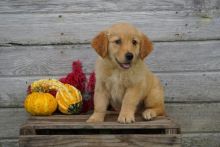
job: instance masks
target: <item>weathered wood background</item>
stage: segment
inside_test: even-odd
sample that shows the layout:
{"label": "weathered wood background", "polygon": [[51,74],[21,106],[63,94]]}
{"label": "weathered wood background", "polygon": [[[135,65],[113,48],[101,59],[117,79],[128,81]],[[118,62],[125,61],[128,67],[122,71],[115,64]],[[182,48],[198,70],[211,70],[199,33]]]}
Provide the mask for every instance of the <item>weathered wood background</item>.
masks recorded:
{"label": "weathered wood background", "polygon": [[68,73],[71,69],[71,62],[78,59],[83,60],[85,70],[87,73],[92,72],[96,55],[89,45],[91,38],[102,29],[116,22],[124,21],[132,23],[138,27],[150,37],[154,42],[155,46],[155,50],[146,61],[149,65],[161,78],[166,90],[166,107],[169,115],[174,118],[182,125],[183,139],[182,143],[184,147],[198,146],[207,147],[220,147],[220,37],[220,0],[138,0],[134,1],[130,0],[48,0],[1,0],[0,3],[0,146],[7,147],[18,146],[17,140],[19,127],[25,120],[28,117],[23,108],[23,103],[27,86],[31,81],[44,77],[59,77]]}

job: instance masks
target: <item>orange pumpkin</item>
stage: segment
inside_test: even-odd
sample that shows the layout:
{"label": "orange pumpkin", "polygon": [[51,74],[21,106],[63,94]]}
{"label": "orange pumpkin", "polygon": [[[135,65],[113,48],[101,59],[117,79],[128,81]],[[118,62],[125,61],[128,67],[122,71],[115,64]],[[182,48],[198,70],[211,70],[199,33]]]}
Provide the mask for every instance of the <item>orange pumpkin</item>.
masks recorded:
{"label": "orange pumpkin", "polygon": [[46,116],[50,115],[56,110],[57,106],[57,102],[55,98],[51,94],[47,93],[38,92],[34,92],[30,94],[26,97],[24,104],[24,106],[27,112],[28,112],[32,115],[41,115]]}

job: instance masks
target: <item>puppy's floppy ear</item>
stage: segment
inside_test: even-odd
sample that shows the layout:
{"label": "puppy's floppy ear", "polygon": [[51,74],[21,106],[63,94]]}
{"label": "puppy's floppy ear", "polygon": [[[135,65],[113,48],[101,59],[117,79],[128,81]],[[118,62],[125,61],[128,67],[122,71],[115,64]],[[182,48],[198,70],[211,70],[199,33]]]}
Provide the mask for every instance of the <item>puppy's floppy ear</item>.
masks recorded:
{"label": "puppy's floppy ear", "polygon": [[141,43],[140,51],[140,55],[141,59],[144,59],[147,55],[151,54],[150,53],[153,49],[153,45],[151,41],[150,41],[146,35],[142,34]]}
{"label": "puppy's floppy ear", "polygon": [[104,58],[107,54],[108,48],[108,40],[107,36],[105,32],[101,32],[92,40],[91,44],[92,46],[100,56]]}

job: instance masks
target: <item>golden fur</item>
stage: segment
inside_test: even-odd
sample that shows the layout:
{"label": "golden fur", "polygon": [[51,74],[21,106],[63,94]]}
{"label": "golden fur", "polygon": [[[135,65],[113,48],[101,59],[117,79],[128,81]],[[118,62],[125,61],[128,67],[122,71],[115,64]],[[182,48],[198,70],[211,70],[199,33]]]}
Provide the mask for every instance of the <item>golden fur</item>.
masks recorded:
{"label": "golden fur", "polygon": [[[160,83],[159,79],[148,69],[144,62],[144,58],[152,51],[153,47],[151,41],[142,33],[133,26],[129,24],[125,23],[120,23],[112,26],[104,31],[100,32],[92,41],[92,46],[100,56],[97,60],[95,70],[96,76],[96,80],[94,100],[94,106],[95,104],[94,112],[86,122],[100,122],[104,121],[104,119],[108,105],[111,104],[116,110],[120,111],[118,121],[122,123],[131,123],[135,121],[135,113],[142,102],[144,103],[144,110],[142,114],[144,119],[149,120],[157,116],[165,114],[164,103],[164,95],[163,88]],[[128,63],[125,56],[128,52],[132,53],[133,57],[132,61]]]}

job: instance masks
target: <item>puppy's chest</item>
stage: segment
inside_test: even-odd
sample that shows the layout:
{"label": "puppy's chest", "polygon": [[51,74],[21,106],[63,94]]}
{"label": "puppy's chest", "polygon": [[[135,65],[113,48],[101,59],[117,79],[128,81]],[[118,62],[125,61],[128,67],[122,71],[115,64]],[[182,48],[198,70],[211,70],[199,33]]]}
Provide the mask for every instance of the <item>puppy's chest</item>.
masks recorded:
{"label": "puppy's chest", "polygon": [[110,102],[112,106],[116,109],[120,109],[122,102],[123,99],[127,88],[130,82],[130,81],[127,76],[126,78],[124,75],[115,73],[116,74],[114,74],[106,79],[106,87],[110,94]]}

